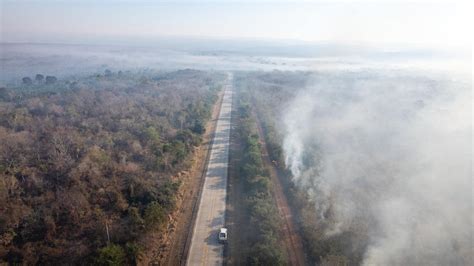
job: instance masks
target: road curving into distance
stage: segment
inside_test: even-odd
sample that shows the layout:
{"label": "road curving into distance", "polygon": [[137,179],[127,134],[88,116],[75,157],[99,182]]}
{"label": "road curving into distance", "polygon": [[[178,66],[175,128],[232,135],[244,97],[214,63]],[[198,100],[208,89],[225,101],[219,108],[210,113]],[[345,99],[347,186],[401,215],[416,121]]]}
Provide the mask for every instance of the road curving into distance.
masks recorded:
{"label": "road curving into distance", "polygon": [[233,76],[230,72],[224,87],[224,95],[215,131],[211,150],[201,196],[194,226],[192,238],[187,258],[186,265],[222,265],[224,260],[224,246],[218,242],[217,236],[219,229],[225,225],[225,221],[228,168],[230,131],[233,90]]}

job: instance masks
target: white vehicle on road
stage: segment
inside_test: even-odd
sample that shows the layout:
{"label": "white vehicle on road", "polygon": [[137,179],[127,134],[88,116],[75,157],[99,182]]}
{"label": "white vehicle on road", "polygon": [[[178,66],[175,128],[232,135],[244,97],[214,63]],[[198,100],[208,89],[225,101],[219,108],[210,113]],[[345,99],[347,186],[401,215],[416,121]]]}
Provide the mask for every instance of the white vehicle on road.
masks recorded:
{"label": "white vehicle on road", "polygon": [[224,243],[227,241],[227,228],[221,228],[218,235],[219,242]]}

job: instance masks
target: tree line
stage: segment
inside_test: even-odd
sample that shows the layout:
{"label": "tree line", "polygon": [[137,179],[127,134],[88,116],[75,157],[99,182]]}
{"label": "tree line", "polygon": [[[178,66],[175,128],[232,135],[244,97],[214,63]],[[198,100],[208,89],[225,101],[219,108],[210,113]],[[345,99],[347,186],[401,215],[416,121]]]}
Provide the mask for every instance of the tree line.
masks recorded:
{"label": "tree line", "polygon": [[239,114],[237,124],[237,132],[241,143],[243,147],[243,156],[239,163],[240,175],[244,182],[245,204],[247,210],[246,217],[248,220],[245,227],[248,232],[249,239],[244,240],[250,245],[246,256],[246,264],[251,265],[285,265],[286,259],[280,241],[280,230],[282,221],[278,214],[274,198],[272,192],[272,184],[268,173],[263,163],[261,146],[257,132],[255,121],[251,114],[251,107],[248,94],[239,92],[238,109]]}

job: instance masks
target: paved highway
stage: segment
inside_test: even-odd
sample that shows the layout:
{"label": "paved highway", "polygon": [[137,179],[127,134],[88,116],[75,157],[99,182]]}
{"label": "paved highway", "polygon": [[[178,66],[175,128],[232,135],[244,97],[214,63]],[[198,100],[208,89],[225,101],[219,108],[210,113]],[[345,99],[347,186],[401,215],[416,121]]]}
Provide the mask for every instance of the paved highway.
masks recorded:
{"label": "paved highway", "polygon": [[202,192],[201,196],[189,252],[187,261],[187,265],[223,265],[223,245],[219,243],[217,237],[219,229],[224,226],[225,220],[227,178],[229,151],[230,124],[231,116],[233,90],[232,86],[233,80],[232,74],[229,74],[226,84],[220,112],[217,123]]}

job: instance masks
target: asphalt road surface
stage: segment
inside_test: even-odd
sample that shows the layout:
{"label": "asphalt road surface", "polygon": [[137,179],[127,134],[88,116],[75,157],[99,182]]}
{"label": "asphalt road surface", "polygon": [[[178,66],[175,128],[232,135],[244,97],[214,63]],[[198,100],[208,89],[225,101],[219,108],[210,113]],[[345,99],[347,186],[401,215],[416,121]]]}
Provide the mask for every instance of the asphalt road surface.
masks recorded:
{"label": "asphalt road surface", "polygon": [[225,87],[223,101],[218,119],[203,187],[201,196],[189,252],[187,261],[187,265],[223,265],[223,245],[218,242],[218,232],[221,227],[224,227],[225,221],[227,178],[229,151],[230,124],[231,116],[233,89],[232,91],[233,75],[229,74]]}

